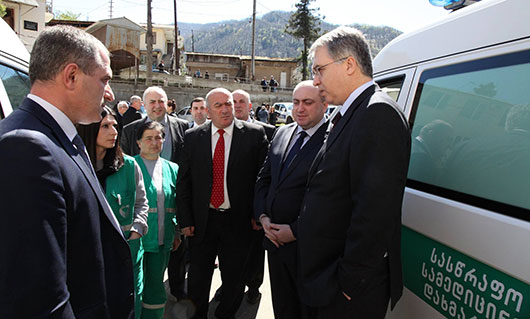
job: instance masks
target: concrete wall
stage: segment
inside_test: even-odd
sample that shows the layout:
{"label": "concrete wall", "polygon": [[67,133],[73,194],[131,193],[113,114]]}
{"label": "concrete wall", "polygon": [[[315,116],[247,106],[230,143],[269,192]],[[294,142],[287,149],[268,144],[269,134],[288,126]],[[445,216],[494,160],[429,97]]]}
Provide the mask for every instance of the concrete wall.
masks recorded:
{"label": "concrete wall", "polygon": [[[204,97],[213,87],[203,88],[165,86],[163,87],[167,94],[169,99],[175,99],[177,105],[179,109],[186,106],[189,106],[194,97]],[[248,90],[254,107],[261,105],[261,103],[267,103],[271,104],[282,101],[292,101],[292,91],[273,92],[275,93]],[[114,104],[121,100],[129,101],[130,97],[133,95],[143,96],[143,92],[147,87],[144,85],[140,85],[134,86],[134,84],[116,83],[110,83],[115,95],[115,99]],[[223,87],[229,90],[233,91],[237,89],[245,89],[243,84],[214,81],[211,82],[221,82],[218,84],[229,84],[227,85],[219,85],[219,87]]]}

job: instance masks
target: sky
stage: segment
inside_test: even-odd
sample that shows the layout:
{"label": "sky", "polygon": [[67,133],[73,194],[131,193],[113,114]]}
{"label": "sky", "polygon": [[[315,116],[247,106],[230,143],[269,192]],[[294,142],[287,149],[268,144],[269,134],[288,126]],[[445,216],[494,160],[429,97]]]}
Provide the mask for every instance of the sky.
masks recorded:
{"label": "sky", "polygon": [[[315,0],[310,7],[321,8],[319,12],[326,22],[339,25],[357,23],[379,26],[384,25],[393,27],[404,32],[411,31],[426,25],[447,15],[448,11],[442,8],[433,6],[426,0]],[[179,22],[198,23],[206,23],[233,20],[252,19],[253,0],[177,0],[177,17]],[[111,1],[113,5],[113,18],[124,16],[138,23],[145,23],[147,19],[147,0],[52,0],[54,12],[60,11],[65,12],[81,13],[80,20],[96,21],[109,18]],[[171,24],[173,20],[173,0],[152,0],[152,12],[153,22],[159,24]],[[259,16],[275,10],[294,11],[297,0],[256,0],[256,12]]]}

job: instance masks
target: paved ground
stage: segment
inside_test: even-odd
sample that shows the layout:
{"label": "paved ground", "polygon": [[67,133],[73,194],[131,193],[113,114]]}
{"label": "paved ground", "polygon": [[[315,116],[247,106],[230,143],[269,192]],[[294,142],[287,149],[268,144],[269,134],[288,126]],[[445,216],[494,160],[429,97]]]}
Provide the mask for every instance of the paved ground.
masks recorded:
{"label": "paved ground", "polygon": [[[247,303],[245,299],[243,301],[236,315],[236,319],[272,319],[274,318],[272,306],[269,277],[267,264],[265,261],[265,270],[264,281],[260,289],[262,295],[260,301],[254,305]],[[167,303],[165,312],[164,319],[188,319],[192,317],[193,307],[189,301],[185,300],[177,303],[174,299],[170,298]],[[221,284],[220,273],[218,269],[215,269],[210,292],[210,299],[211,301],[216,290]],[[210,302],[209,319],[215,319],[213,313],[219,302],[212,301]],[[167,288],[167,279],[165,283]]]}

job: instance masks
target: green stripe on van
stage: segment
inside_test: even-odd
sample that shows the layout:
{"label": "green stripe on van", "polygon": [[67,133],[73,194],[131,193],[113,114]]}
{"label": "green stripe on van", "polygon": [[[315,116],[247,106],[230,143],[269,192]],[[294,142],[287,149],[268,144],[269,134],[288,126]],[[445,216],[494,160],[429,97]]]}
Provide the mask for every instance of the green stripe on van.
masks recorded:
{"label": "green stripe on van", "polygon": [[403,225],[402,230],[402,244],[404,285],[411,291],[442,314],[448,318],[463,319],[483,318],[492,319],[530,319],[530,285],[510,276],[475,259],[427,237]]}

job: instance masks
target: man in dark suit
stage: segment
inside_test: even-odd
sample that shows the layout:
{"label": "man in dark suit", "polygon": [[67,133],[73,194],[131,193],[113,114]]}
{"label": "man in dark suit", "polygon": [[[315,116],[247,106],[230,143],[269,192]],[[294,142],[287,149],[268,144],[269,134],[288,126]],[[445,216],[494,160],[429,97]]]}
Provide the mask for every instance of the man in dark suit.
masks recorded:
{"label": "man in dark suit", "polygon": [[193,121],[190,124],[190,128],[201,125],[207,120],[207,111],[204,98],[200,97],[197,97],[192,100],[190,107],[190,112],[192,116]]}
{"label": "man in dark suit", "polygon": [[268,155],[263,167],[258,176],[255,191],[254,210],[256,219],[260,220],[265,232],[266,238],[263,243],[268,251],[269,272],[271,285],[274,314],[276,319],[295,319],[307,317],[307,307],[303,307],[300,301],[297,285],[297,233],[298,215],[303,198],[309,169],[324,140],[326,129],[324,116],[327,106],[319,95],[319,89],[313,86],[312,81],[305,81],[298,84],[293,91],[293,116],[296,122],[279,128],[277,133],[270,145]]}
{"label": "man in dark suit", "polygon": [[90,123],[100,121],[104,100],[113,101],[114,95],[108,83],[112,76],[108,51],[101,42],[85,32],[71,27],[55,26],[43,31],[34,43],[29,70],[32,91],[18,109],[0,123],[0,199],[3,205],[0,215],[6,227],[0,234],[2,261],[0,265],[0,318],[132,318],[134,292],[131,255],[126,241],[100,187],[83,144],[74,127],[75,123]]}
{"label": "man in dark suit", "polygon": [[130,99],[130,105],[126,112],[123,114],[121,119],[122,121],[122,125],[124,126],[142,118],[142,114],[140,110],[141,110],[142,101],[140,97],[136,95],[132,95]]}
{"label": "man in dark suit", "polygon": [[401,234],[401,208],[410,153],[410,134],[407,122],[394,101],[379,89],[372,79],[372,67],[369,47],[359,30],[347,27],[340,27],[319,38],[312,47],[314,85],[318,88],[328,104],[341,105],[334,113],[326,140],[311,166],[305,196],[301,207],[298,230],[299,268],[302,302],[316,308],[312,313],[318,318],[369,318],[373,319],[384,318],[390,298],[392,309],[402,294],[402,279],[400,254]]}
{"label": "man in dark suit", "polygon": [[190,265],[188,277],[188,296],[196,306],[195,318],[207,319],[209,294],[215,259],[218,255],[223,285],[223,291],[215,314],[217,318],[233,318],[242,300],[244,291],[243,274],[245,261],[248,253],[250,236],[253,196],[256,177],[266,155],[268,142],[262,127],[234,119],[232,94],[226,89],[219,88],[210,91],[206,97],[206,103],[211,122],[188,130],[185,135],[184,154],[177,185],[178,207],[177,212],[183,233],[188,237],[190,253]]}
{"label": "man in dark suit", "polygon": [[124,153],[133,156],[139,154],[139,148],[136,142],[136,134],[138,127],[148,121],[156,121],[160,123],[165,127],[166,135],[161,156],[163,158],[179,164],[179,158],[182,152],[184,133],[189,126],[187,122],[178,118],[167,115],[167,103],[168,101],[166,93],[161,87],[154,86],[146,89],[143,96],[145,106],[147,113],[147,117],[133,122],[124,127],[120,145]]}
{"label": "man in dark suit", "polygon": [[[261,227],[257,225],[254,218],[251,219],[252,224],[251,241],[249,255],[247,259],[244,282],[248,289],[246,293],[246,299],[250,304],[254,304],[258,302],[261,295],[259,288],[263,282],[264,272],[264,260],[265,252],[262,244],[264,235]],[[252,107],[250,96],[246,91],[240,89],[232,92],[234,103],[234,115],[239,120],[257,124],[261,126],[265,129],[267,140],[270,142],[277,128],[269,124],[258,121],[250,117],[250,111]],[[221,287],[216,291],[215,298],[220,300]]]}

